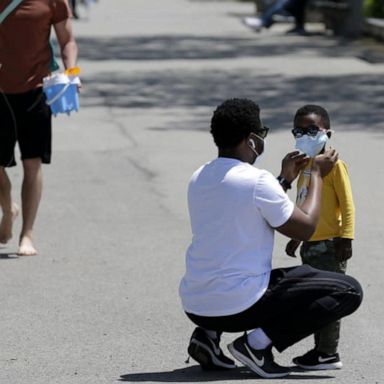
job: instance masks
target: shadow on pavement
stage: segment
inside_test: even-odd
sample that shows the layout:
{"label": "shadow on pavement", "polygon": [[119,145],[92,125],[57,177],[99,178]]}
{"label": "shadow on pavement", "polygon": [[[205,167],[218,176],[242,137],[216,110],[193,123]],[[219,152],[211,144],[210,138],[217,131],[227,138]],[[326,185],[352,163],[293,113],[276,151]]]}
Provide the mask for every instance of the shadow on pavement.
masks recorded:
{"label": "shadow on pavement", "polygon": [[16,254],[18,253],[14,253],[4,252],[5,253],[0,253],[0,260],[4,260],[4,259],[6,260],[13,259],[17,259],[20,257]]}
{"label": "shadow on pavement", "polygon": [[[311,76],[295,78],[278,75],[267,75],[255,77],[255,73],[250,70],[207,70],[187,70],[150,71],[143,73],[124,73],[108,72],[98,73],[97,78],[83,76],[85,91],[82,95],[82,104],[89,107],[107,106],[126,109],[136,108],[141,109],[160,108],[164,109],[175,108],[205,107],[212,110],[226,98],[237,97],[248,97],[260,103],[263,118],[272,129],[286,129],[290,124],[289,119],[298,108],[307,103],[319,103],[328,109],[333,122],[340,126],[351,126],[347,129],[382,130],[381,126],[384,119],[384,101],[382,95],[384,79],[373,74],[351,75],[332,77]],[[171,125],[174,129],[206,130],[209,116],[205,122],[177,122]],[[155,129],[169,129],[169,127],[156,126]]]}
{"label": "shadow on pavement", "polygon": [[[259,102],[264,118],[273,129],[287,128],[290,124],[289,118],[302,104],[313,103],[324,105],[330,113],[332,121],[339,126],[348,126],[349,129],[381,130],[381,125],[384,118],[384,101],[382,95],[384,79],[376,74],[360,74],[332,76],[293,76],[271,75],[267,67],[264,75],[261,68],[258,73],[252,69],[227,68],[223,65],[221,70],[205,68],[201,61],[196,69],[191,65],[184,69],[176,69],[137,71],[109,71],[101,72],[94,76],[83,75],[84,91],[82,95],[82,105],[88,107],[109,106],[114,108],[135,109],[195,107],[205,107],[211,110],[225,99],[233,97],[247,97]],[[285,54],[300,57],[347,57],[364,58],[373,52],[371,46],[319,36],[302,37],[270,35],[265,40],[260,33],[253,38],[177,35],[134,36],[99,38],[78,38],[82,59],[93,61],[116,60],[129,61],[138,60],[147,61],[221,59],[245,57],[279,57],[283,66]],[[180,129],[179,123],[186,129],[206,129],[206,125],[195,121],[190,124],[186,122],[176,122],[173,129]],[[382,57],[384,62],[384,50],[378,52]],[[155,130],[169,127],[155,126]],[[220,68],[219,60],[216,66]]]}
{"label": "shadow on pavement", "polygon": [[[255,34],[255,38],[240,38],[228,36],[217,37],[207,36],[179,35],[131,36],[122,37],[120,36],[104,38],[89,38],[81,37],[77,38],[82,59],[99,61],[108,60],[154,60],[158,61],[167,60],[187,60],[220,59],[247,57],[280,56],[296,54],[300,55],[314,52],[320,57],[334,57],[353,56],[369,60],[373,55],[373,50],[369,47],[360,46],[358,50],[354,41],[334,39],[316,35],[303,37],[302,36],[270,35],[263,42],[263,34]],[[375,53],[375,62],[384,62],[384,51]]]}
{"label": "shadow on pavement", "polygon": [[[177,369],[172,371],[158,372],[134,373],[121,375],[119,381],[126,382],[208,382],[228,380],[266,380],[260,377],[259,377],[245,367],[241,367],[228,371],[211,371],[213,372],[202,371],[198,365],[190,367]],[[305,374],[301,375],[294,373],[284,378],[284,380],[303,380],[326,379],[334,378],[334,376],[324,375]]]}

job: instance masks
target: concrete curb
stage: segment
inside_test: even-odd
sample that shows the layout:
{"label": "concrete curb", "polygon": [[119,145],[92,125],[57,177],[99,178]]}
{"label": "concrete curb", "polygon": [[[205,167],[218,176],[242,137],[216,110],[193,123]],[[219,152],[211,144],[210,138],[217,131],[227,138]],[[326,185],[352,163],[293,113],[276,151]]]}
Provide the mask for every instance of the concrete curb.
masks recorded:
{"label": "concrete curb", "polygon": [[376,38],[380,40],[384,40],[384,19],[374,18],[367,18],[365,19],[364,28],[364,33],[368,35]]}

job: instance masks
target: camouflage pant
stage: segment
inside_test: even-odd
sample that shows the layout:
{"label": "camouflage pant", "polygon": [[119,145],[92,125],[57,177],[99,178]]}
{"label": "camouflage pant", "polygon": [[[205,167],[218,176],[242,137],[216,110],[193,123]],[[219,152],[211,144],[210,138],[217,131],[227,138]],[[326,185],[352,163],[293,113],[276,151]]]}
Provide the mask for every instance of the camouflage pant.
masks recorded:
{"label": "camouflage pant", "polygon": [[[342,273],[345,274],[347,265],[347,261],[338,261],[336,258],[334,243],[332,240],[322,240],[324,241],[304,242],[300,250],[300,254],[303,264],[307,264],[315,268],[322,270]],[[315,347],[318,351],[329,354],[335,354],[337,351],[340,333],[340,320],[328,325],[315,333]]]}

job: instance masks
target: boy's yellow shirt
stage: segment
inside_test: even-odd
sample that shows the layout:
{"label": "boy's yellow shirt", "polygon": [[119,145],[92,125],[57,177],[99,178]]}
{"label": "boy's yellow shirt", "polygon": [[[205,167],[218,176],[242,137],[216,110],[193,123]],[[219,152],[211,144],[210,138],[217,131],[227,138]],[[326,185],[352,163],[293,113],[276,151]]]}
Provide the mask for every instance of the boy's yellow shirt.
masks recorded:
{"label": "boy's yellow shirt", "polygon": [[[346,165],[342,160],[338,160],[329,174],[323,179],[322,198],[319,222],[315,232],[309,241],[314,241],[330,239],[336,237],[354,239],[355,215],[355,210],[350,181]],[[297,183],[297,205],[300,206],[306,197],[310,180],[310,171],[312,164],[312,160],[301,173]]]}

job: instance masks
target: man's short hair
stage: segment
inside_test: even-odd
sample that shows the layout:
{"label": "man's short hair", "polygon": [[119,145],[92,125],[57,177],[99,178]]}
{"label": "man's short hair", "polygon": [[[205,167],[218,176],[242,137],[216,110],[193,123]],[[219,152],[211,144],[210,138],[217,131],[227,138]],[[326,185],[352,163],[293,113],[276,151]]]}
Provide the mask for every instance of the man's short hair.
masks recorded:
{"label": "man's short hair", "polygon": [[294,122],[300,116],[306,116],[312,114],[319,115],[322,119],[324,126],[327,130],[330,129],[330,120],[328,112],[322,107],[317,105],[311,104],[307,104],[297,110],[296,115],[295,113]]}
{"label": "man's short hair", "polygon": [[258,105],[251,100],[243,98],[233,98],[225,101],[217,107],[213,114],[211,121],[211,131],[215,144],[220,148],[232,148],[236,146],[252,132],[256,132],[264,128],[260,118],[260,109]]}

